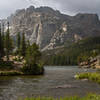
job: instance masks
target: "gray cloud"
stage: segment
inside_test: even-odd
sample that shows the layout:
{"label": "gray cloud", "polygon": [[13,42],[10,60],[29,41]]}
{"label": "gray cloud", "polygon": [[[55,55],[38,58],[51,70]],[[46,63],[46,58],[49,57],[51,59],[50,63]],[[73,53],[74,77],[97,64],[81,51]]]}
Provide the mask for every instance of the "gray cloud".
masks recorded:
{"label": "gray cloud", "polygon": [[[100,16],[100,0],[49,0],[49,4],[47,3],[49,5],[53,7],[58,7],[56,8],[58,9],[62,12],[73,15],[77,13],[98,13]],[[45,2],[48,0],[41,0]],[[56,6],[55,5],[56,3]]]}
{"label": "gray cloud", "polygon": [[55,9],[59,10],[64,13],[71,15],[73,15],[77,13],[97,13],[100,17],[100,0],[0,0],[0,18],[2,18],[6,17],[12,13],[16,10],[20,8],[25,8],[29,6],[29,5],[33,5],[37,7],[42,6],[46,6],[53,7]]}
{"label": "gray cloud", "polygon": [[8,16],[16,10],[22,8],[28,7],[29,5],[29,3],[24,0],[0,0],[0,20],[2,18],[6,18]]}

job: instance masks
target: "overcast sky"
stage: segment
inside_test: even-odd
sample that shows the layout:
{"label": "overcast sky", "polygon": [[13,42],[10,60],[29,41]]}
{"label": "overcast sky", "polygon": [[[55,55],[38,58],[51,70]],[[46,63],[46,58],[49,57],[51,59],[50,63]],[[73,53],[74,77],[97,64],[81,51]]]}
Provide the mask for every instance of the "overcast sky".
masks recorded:
{"label": "overcast sky", "polygon": [[74,15],[78,13],[97,13],[100,17],[100,0],[0,0],[0,19],[2,18],[6,18],[8,16],[12,13],[16,11],[15,10],[22,8],[26,8],[30,6],[30,5],[34,5],[35,7],[44,6],[48,6],[61,11],[63,13],[65,13],[69,15]]}

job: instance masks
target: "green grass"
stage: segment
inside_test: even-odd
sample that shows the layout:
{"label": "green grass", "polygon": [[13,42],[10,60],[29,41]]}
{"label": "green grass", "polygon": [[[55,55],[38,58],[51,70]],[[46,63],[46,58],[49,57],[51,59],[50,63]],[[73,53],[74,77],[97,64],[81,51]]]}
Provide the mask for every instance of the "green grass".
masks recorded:
{"label": "green grass", "polygon": [[47,97],[43,97],[33,98],[35,97],[31,98],[19,99],[20,100],[100,100],[100,95],[93,94],[89,94],[86,96],[81,98],[76,96],[63,98],[58,99]]}
{"label": "green grass", "polygon": [[100,73],[98,72],[94,72],[96,73],[84,73],[78,74],[76,75],[76,79],[88,79],[88,80],[96,82],[100,84]]}
{"label": "green grass", "polygon": [[0,71],[0,76],[12,76],[23,75],[23,73],[18,71]]}

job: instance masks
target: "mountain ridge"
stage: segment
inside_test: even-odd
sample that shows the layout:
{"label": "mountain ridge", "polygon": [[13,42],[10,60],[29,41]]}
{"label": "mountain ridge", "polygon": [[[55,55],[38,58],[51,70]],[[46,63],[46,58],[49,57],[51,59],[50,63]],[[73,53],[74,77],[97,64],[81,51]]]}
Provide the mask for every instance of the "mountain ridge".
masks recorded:
{"label": "mountain ridge", "polygon": [[52,49],[64,46],[65,44],[67,45],[70,43],[76,42],[84,38],[92,36],[100,36],[100,22],[99,18],[97,14],[90,14],[86,13],[82,14],[80,13],[74,16],[71,16],[60,13],[58,10],[55,10],[49,7],[44,7],[36,8],[33,6],[28,7],[30,8],[18,10],[13,14],[5,20],[10,22],[10,27],[11,35],[15,37],[17,36],[15,35],[19,32],[22,34],[24,31],[27,40],[30,40],[31,43],[36,42],[39,46],[42,51],[49,49]]}

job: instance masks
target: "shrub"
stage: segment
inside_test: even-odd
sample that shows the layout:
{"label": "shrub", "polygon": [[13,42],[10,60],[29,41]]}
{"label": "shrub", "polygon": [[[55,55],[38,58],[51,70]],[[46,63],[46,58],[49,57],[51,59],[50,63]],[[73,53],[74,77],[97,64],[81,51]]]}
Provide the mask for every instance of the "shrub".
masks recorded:
{"label": "shrub", "polygon": [[25,65],[21,68],[21,70],[22,72],[27,75],[39,75],[44,73],[44,68],[42,66],[35,64],[33,65],[29,65],[31,66]]}
{"label": "shrub", "polygon": [[0,70],[8,70],[13,69],[13,62],[9,61],[1,61],[0,64]]}

